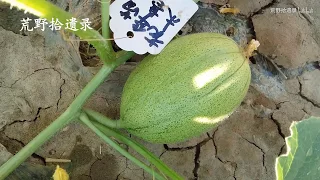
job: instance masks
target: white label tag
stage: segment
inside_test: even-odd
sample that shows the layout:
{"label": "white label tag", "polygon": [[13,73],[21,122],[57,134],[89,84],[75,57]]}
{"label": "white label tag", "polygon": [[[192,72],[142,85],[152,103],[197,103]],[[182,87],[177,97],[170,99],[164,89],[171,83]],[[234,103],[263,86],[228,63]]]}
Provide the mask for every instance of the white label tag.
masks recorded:
{"label": "white label tag", "polygon": [[[151,54],[159,54],[162,50],[188,21],[198,9],[197,4],[192,0],[117,0],[110,5],[110,14],[111,18],[110,23],[110,27],[114,34],[115,43],[124,50],[129,51],[133,51],[138,54],[144,54],[148,52]],[[123,38],[130,36],[132,38]]]}

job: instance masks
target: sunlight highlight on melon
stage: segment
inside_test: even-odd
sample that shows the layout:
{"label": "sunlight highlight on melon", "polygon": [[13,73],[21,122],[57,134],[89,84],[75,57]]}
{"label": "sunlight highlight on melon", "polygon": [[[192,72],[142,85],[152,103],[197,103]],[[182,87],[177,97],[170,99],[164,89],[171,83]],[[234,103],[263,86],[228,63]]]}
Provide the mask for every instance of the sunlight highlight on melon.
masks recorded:
{"label": "sunlight highlight on melon", "polygon": [[197,75],[193,78],[193,83],[196,89],[200,89],[205,86],[209,83],[213,81],[215,79],[222,75],[228,68],[228,67],[221,65],[222,66],[213,67],[208,70],[205,71]]}

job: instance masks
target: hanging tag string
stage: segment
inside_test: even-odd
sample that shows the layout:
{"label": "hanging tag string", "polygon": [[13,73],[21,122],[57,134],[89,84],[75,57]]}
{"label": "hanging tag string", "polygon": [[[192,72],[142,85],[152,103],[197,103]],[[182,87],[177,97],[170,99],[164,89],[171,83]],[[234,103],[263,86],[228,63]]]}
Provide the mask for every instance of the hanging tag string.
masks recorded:
{"label": "hanging tag string", "polygon": [[111,1],[111,0],[107,2],[102,2],[101,0],[97,0],[98,2],[103,3],[110,3]]}
{"label": "hanging tag string", "polygon": [[111,38],[97,39],[85,39],[81,40],[71,39],[67,39],[63,37],[64,40],[66,41],[70,41],[75,42],[75,41],[79,42],[88,41],[104,41],[102,40],[112,41],[120,39],[133,38],[133,36],[128,36],[124,37],[116,38]]}

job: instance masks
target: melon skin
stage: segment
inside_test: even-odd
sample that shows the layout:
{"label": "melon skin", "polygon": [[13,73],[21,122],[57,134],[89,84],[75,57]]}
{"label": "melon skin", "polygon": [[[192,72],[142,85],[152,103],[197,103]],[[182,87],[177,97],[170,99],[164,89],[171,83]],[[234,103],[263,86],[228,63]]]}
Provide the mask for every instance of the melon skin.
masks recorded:
{"label": "melon skin", "polygon": [[165,48],[159,55],[150,55],[145,58],[130,75],[124,87],[121,101],[119,127],[126,129],[130,133],[152,143],[174,143],[181,142],[200,135],[216,127],[219,122],[229,117],[234,110],[240,105],[248,90],[251,78],[251,73],[248,61],[244,56],[241,48],[230,38],[221,34],[211,33],[199,33],[182,37],[172,41]]}

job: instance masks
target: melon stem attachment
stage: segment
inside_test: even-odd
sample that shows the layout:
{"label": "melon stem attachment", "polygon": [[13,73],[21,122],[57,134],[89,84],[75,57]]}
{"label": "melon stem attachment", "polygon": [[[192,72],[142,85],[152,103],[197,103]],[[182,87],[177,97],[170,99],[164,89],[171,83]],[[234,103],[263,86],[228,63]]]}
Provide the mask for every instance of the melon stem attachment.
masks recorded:
{"label": "melon stem attachment", "polygon": [[257,49],[260,45],[259,41],[252,39],[249,43],[247,47],[246,47],[244,52],[244,56],[248,59],[253,56],[253,52],[257,50]]}
{"label": "melon stem attachment", "polygon": [[107,117],[93,110],[89,109],[83,109],[83,110],[89,117],[94,119],[98,122],[110,128],[118,129],[120,128],[118,122],[120,121],[118,120],[114,120]]}

